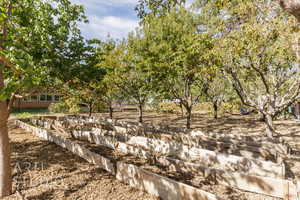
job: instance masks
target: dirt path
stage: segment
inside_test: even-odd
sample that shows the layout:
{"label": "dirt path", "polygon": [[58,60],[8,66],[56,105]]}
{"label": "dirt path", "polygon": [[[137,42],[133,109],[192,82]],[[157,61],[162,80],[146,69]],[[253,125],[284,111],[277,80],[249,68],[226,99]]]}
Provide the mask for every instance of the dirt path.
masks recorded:
{"label": "dirt path", "polygon": [[[10,129],[10,135],[12,146],[12,161],[14,185],[14,192],[17,188],[28,200],[67,199],[76,199],[81,200],[86,199],[90,200],[94,199],[101,200],[153,200],[158,199],[143,192],[133,189],[126,185],[121,183],[106,172],[88,163],[84,160],[70,153],[54,144],[43,141],[29,133],[25,132],[21,129],[17,128],[10,121],[9,125]],[[14,194],[4,200],[22,199],[20,194]]]}

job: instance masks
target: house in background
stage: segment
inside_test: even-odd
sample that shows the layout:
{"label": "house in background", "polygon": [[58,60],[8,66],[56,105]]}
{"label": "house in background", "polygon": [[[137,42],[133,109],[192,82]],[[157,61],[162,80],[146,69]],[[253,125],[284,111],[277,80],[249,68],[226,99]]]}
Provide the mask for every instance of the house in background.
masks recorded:
{"label": "house in background", "polygon": [[13,106],[15,109],[34,108],[48,108],[51,103],[55,103],[59,102],[62,96],[63,95],[51,94],[44,93],[42,94],[35,94],[24,98],[16,99]]}

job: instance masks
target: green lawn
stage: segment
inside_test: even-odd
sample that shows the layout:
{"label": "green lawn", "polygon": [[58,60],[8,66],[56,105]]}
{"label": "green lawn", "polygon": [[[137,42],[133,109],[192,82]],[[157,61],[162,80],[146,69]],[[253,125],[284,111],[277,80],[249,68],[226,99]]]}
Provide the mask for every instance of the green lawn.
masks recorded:
{"label": "green lawn", "polygon": [[31,108],[29,109],[14,109],[11,114],[12,117],[22,118],[36,116],[40,115],[44,115],[49,114],[49,112],[47,108]]}

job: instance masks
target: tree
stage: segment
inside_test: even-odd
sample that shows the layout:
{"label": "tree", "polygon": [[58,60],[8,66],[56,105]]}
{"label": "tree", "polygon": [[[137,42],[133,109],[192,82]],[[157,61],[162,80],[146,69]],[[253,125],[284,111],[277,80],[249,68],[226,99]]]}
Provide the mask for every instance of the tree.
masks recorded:
{"label": "tree", "polygon": [[[273,55],[273,60],[276,64],[268,62],[273,68],[273,72],[268,68],[263,70],[254,65],[251,67],[254,71],[248,75],[252,77],[256,77],[251,80],[244,77],[243,80],[254,83],[257,81],[257,73],[263,83],[257,84],[257,88],[261,89],[261,85],[267,91],[267,95],[258,95],[259,101],[252,102],[252,106],[255,104],[265,105],[259,108],[256,106],[258,110],[265,110],[262,113],[266,121],[267,128],[266,129],[267,134],[271,137],[275,132],[273,124],[272,116],[280,112],[299,98],[298,89],[299,84],[296,80],[298,75],[299,57],[300,59],[299,46],[299,29],[292,19],[279,10],[279,6],[292,15],[299,21],[299,16],[300,0],[262,1],[250,1],[234,0],[230,1],[224,0],[209,1],[205,0],[198,0],[195,6],[201,7],[201,11],[205,12],[211,20],[210,26],[216,29],[219,36],[225,36],[229,33],[241,31],[245,33],[254,31],[252,41],[248,41],[247,51],[254,52],[249,46],[256,44],[262,37],[265,44],[258,43],[256,52],[258,56],[250,55],[253,59],[249,63],[257,62],[261,56]],[[236,70],[230,70],[229,73],[233,80],[234,88],[242,99],[243,103],[249,105],[250,99],[243,98],[250,94],[244,89],[247,85],[241,86]],[[269,75],[272,73],[275,81],[270,86]],[[278,75],[278,80],[275,74],[282,70],[285,77]],[[266,41],[265,37],[268,34],[271,38],[271,44]],[[276,85],[275,82],[283,79],[284,83]],[[268,49],[268,45],[275,48],[273,52]],[[262,28],[261,32],[255,28],[258,26]],[[267,26],[271,30],[266,30]],[[290,50],[294,49],[294,54]],[[245,42],[242,46],[246,47]],[[250,28],[254,26],[254,30]],[[255,96],[252,93],[252,98]],[[267,101],[270,103],[265,103]]]}
{"label": "tree", "polygon": [[123,96],[119,88],[114,85],[114,80],[112,80],[113,77],[109,75],[108,75],[106,76],[105,76],[101,83],[101,90],[102,92],[100,101],[101,101],[108,107],[109,115],[110,119],[113,119],[113,112],[114,112],[113,108],[113,104],[118,102],[118,100],[121,100]]}
{"label": "tree", "polygon": [[109,88],[106,89],[107,100],[109,100],[113,97],[114,99],[116,96],[121,97],[127,96],[128,100],[133,100],[138,106],[138,110],[139,114],[138,121],[143,123],[143,108],[147,100],[151,93],[152,89],[151,90],[152,83],[151,78],[149,75],[149,71],[143,59],[142,55],[142,51],[140,51],[141,46],[143,46],[142,42],[141,37],[138,32],[135,34],[130,34],[127,41],[123,41],[118,44],[111,42],[107,46],[107,50],[105,51],[103,59],[99,62],[98,66],[106,69],[106,75],[103,84],[108,86]]}
{"label": "tree", "polygon": [[266,129],[266,133],[268,137],[273,137],[276,133],[273,122],[273,118],[297,100],[300,96],[300,90],[299,71],[295,54],[291,48],[290,42],[293,35],[293,27],[289,18],[281,12],[277,12],[279,6],[272,3],[261,5],[257,2],[252,2],[245,6],[235,5],[241,9],[239,13],[237,8],[233,8],[235,12],[234,18],[238,18],[238,14],[244,14],[248,7],[248,12],[246,16],[241,17],[239,26],[235,28],[231,28],[220,40],[219,52],[225,52],[222,57],[224,60],[224,68],[228,75],[236,92],[240,98],[243,104],[253,108],[258,111],[265,117]]}
{"label": "tree", "polygon": [[153,74],[160,83],[160,92],[171,94],[166,96],[171,96],[175,99],[179,100],[181,105],[186,109],[186,127],[190,129],[193,105],[199,101],[201,97],[203,97],[208,87],[205,77],[205,73],[214,65],[214,58],[212,52],[214,39],[212,35],[208,33],[202,33],[199,27],[199,23],[196,15],[182,6],[181,8],[171,10],[169,13],[163,16],[148,15],[144,23],[143,29],[146,40],[149,43],[147,49],[143,52],[148,52],[147,57],[148,63],[152,63],[151,68]]}
{"label": "tree", "polygon": [[65,77],[69,79],[67,86],[64,89],[65,96],[74,97],[78,99],[79,103],[87,106],[89,110],[89,116],[91,116],[94,108],[97,102],[101,101],[101,96],[102,98],[103,92],[101,86],[101,82],[105,74],[105,70],[97,67],[99,61],[98,55],[101,54],[103,43],[95,39],[92,40],[89,40],[81,45],[81,47],[77,47],[77,51],[81,49],[80,54],[80,60],[72,70],[68,69],[70,74],[66,76],[69,73],[64,73],[63,77]]}
{"label": "tree", "polygon": [[109,115],[112,120],[113,117],[113,104],[117,102],[119,100],[123,99],[124,95],[120,89],[121,88],[117,87],[116,82],[114,75],[115,75],[115,70],[117,69],[121,62],[121,57],[123,53],[123,49],[117,45],[117,41],[112,40],[110,39],[101,46],[101,50],[99,51],[97,56],[98,60],[97,67],[104,71],[105,75],[101,81],[98,86],[101,92],[101,96],[100,100],[104,103],[105,103],[108,108],[109,112]]}
{"label": "tree", "polygon": [[115,80],[114,82],[117,87],[125,94],[135,102],[138,106],[138,121],[142,123],[143,121],[143,110],[144,106],[148,99],[151,95],[153,90],[153,85],[154,83],[152,78],[150,69],[148,63],[144,59],[142,50],[144,46],[142,35],[137,31],[136,34],[130,34],[127,41],[123,46],[123,51],[121,59],[119,64],[114,70],[113,76]]}
{"label": "tree", "polygon": [[45,82],[46,77],[56,71],[61,67],[65,67],[66,63],[59,62],[69,60],[63,55],[71,52],[66,52],[65,47],[81,39],[80,32],[77,26],[77,22],[85,20],[82,6],[73,5],[67,0],[44,1],[40,0],[20,0],[16,1],[6,0],[0,1],[0,25],[1,23],[0,32],[0,197],[6,196],[11,194],[11,183],[10,152],[7,122],[15,97],[29,91]]}
{"label": "tree", "polygon": [[206,78],[208,83],[208,88],[206,91],[206,96],[210,102],[212,102],[213,105],[214,117],[216,120],[218,117],[218,112],[220,103],[227,101],[227,102],[231,100],[234,96],[232,88],[223,71],[217,69],[214,71],[212,71],[212,74],[207,74]]}
{"label": "tree", "polygon": [[183,6],[186,2],[186,0],[140,0],[137,2],[139,2],[135,9],[139,18],[143,21],[147,16],[152,15],[157,16],[161,16],[165,15],[170,12],[173,8],[175,8],[179,6]]}

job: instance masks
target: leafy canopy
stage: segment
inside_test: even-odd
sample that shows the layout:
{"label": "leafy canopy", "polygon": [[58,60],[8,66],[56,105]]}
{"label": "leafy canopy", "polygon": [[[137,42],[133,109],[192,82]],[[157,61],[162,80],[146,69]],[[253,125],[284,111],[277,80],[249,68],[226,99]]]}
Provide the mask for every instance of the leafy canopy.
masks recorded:
{"label": "leafy canopy", "polygon": [[[1,88],[0,99],[6,99],[10,97],[12,93],[17,93],[22,94],[39,86],[51,83],[56,75],[61,79],[62,72],[69,68],[72,68],[81,63],[81,51],[79,47],[84,43],[77,23],[86,21],[83,7],[78,5],[72,5],[69,0],[51,0],[47,1],[39,0],[2,0],[0,3],[1,16],[0,14],[0,24],[2,24],[0,31],[0,69],[4,74],[5,84],[5,88]],[[65,73],[65,76],[70,75],[73,73]],[[65,81],[68,78],[64,77]]]}

